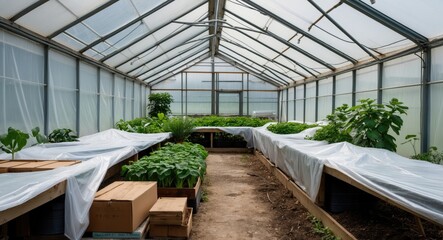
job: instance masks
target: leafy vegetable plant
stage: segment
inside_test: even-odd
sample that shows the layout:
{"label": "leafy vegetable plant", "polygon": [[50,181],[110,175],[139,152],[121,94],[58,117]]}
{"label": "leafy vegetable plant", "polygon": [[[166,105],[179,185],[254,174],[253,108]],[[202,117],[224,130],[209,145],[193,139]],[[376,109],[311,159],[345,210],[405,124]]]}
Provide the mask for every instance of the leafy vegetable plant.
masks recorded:
{"label": "leafy vegetable plant", "polygon": [[8,130],[7,134],[0,135],[0,143],[2,144],[0,147],[3,151],[12,155],[12,160],[16,159],[15,158],[15,153],[19,152],[27,143],[27,139],[29,139],[29,134],[24,133],[19,130],[9,127]]}
{"label": "leafy vegetable plant", "polygon": [[149,95],[148,100],[149,98],[148,110],[149,116],[152,117],[158,116],[159,113],[163,113],[163,114],[167,115],[171,113],[170,105],[173,101],[173,98],[171,94],[167,93],[153,93]]}
{"label": "leafy vegetable plant", "polygon": [[309,128],[315,127],[319,125],[315,124],[297,123],[293,122],[280,122],[282,123],[273,124],[268,126],[267,129],[272,132],[278,134],[293,134],[298,133]]}
{"label": "leafy vegetable plant", "polygon": [[443,164],[443,152],[439,152],[437,148],[438,147],[433,146],[431,147],[430,147],[428,151],[424,153],[415,154],[415,155],[411,157],[413,159],[426,161],[437,164]]}
{"label": "leafy vegetable plant", "polygon": [[159,133],[164,131],[163,126],[167,119],[163,113],[158,113],[157,117],[147,118],[138,118],[131,120],[127,121],[121,120],[116,123],[116,128],[123,131],[139,133]]}
{"label": "leafy vegetable plant", "polygon": [[180,143],[182,142],[192,133],[194,126],[192,119],[183,117],[175,117],[166,121],[163,128],[165,132],[171,132],[172,136],[176,143]]}
{"label": "leafy vegetable plant", "polygon": [[45,135],[41,134],[40,133],[40,128],[38,127],[36,127],[30,131],[32,131],[32,136],[36,138],[37,143],[41,144],[48,143],[49,141],[49,140]]}
{"label": "leafy vegetable plant", "polygon": [[241,126],[248,127],[258,127],[262,126],[268,122],[272,121],[268,119],[253,118],[249,117],[230,117],[210,116],[206,116],[204,117],[195,118],[195,126],[209,126],[230,127],[237,127]]}
{"label": "leafy vegetable plant", "polygon": [[65,142],[69,142],[78,141],[78,136],[74,134],[73,130],[65,128],[61,128],[63,129],[56,129],[51,132],[48,137],[49,142],[54,143]]}
{"label": "leafy vegetable plant", "polygon": [[328,124],[317,130],[313,137],[308,137],[305,139],[321,141],[326,141],[329,143],[343,142],[344,141],[348,142],[352,142],[352,138],[349,133],[343,131],[350,110],[347,104],[342,105],[342,106],[335,109],[334,113],[327,116]]}
{"label": "leafy vegetable plant", "polygon": [[161,187],[174,187],[181,188],[186,187],[190,188],[194,187],[199,177],[202,179],[206,171],[206,165],[205,160],[208,154],[206,150],[201,145],[184,142],[186,143],[176,144],[168,143],[163,147],[156,151],[152,152],[150,156],[146,156],[135,162],[130,165],[124,165],[122,168],[122,174],[127,180],[136,181],[157,181],[160,188]]}

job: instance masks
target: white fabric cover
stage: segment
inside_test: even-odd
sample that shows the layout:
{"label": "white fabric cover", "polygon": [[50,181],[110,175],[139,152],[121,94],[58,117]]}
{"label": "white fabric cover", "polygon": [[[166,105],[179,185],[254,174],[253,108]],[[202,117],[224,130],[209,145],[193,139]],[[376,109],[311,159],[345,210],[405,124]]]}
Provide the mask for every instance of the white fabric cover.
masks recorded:
{"label": "white fabric cover", "polygon": [[[67,180],[65,204],[65,235],[71,239],[80,239],[89,224],[89,210],[96,192],[108,168],[125,159],[145,149],[169,138],[171,133],[146,134],[130,133],[114,129],[110,129],[105,131],[82,137],[76,142],[48,144],[40,145],[24,149],[16,154],[16,159],[65,160],[83,160],[80,164],[68,167],[64,167],[48,171],[19,173],[10,173],[0,174],[0,212],[24,203],[62,181]],[[0,154],[0,159],[11,159],[9,154]]]}

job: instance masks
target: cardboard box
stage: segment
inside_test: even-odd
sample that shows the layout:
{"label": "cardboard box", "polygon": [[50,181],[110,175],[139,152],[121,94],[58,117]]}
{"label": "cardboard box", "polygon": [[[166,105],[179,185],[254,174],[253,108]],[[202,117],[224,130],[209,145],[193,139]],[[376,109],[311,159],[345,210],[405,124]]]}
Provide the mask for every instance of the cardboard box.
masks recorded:
{"label": "cardboard box", "polygon": [[151,223],[150,232],[149,231],[149,236],[153,238],[162,237],[168,237],[185,238],[189,238],[191,232],[192,226],[192,208],[187,208],[185,219],[185,223],[181,225],[155,225]]}
{"label": "cardboard box", "polygon": [[183,225],[186,220],[185,216],[187,207],[187,198],[159,198],[155,204],[150,211],[150,216],[151,224],[164,225]]}
{"label": "cardboard box", "polygon": [[150,227],[149,222],[149,216],[134,232],[130,233],[121,233],[101,232],[93,232],[92,236],[94,240],[95,239],[145,239]]}
{"label": "cardboard box", "polygon": [[89,213],[90,223],[87,231],[94,232],[126,232],[130,233],[134,232],[137,228],[148,216],[151,208],[157,200],[157,182],[131,182],[117,181],[104,188],[97,193]]}

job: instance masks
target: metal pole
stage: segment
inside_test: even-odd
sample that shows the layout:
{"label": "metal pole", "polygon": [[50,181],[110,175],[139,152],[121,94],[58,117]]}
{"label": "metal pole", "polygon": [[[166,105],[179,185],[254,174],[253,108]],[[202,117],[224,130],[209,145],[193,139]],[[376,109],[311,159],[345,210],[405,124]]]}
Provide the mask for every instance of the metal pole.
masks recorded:
{"label": "metal pole", "polygon": [[421,137],[421,142],[420,151],[425,152],[429,149],[430,129],[430,110],[431,112],[430,106],[431,102],[430,101],[430,90],[429,83],[431,80],[431,50],[430,48],[425,48],[423,51],[422,73],[421,96],[421,123],[420,127]]}

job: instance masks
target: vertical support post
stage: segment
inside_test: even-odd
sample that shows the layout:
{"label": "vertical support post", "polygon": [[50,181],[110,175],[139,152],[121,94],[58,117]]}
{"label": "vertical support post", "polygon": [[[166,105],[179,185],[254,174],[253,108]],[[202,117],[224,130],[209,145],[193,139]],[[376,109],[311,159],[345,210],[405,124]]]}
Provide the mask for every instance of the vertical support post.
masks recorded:
{"label": "vertical support post", "polygon": [[316,81],[315,84],[316,89],[315,96],[315,120],[317,123],[318,119],[318,104],[319,88],[319,81]]}
{"label": "vertical support post", "polygon": [[100,114],[101,103],[100,99],[101,95],[101,74],[100,67],[97,67],[97,131],[99,132],[101,130],[100,127],[100,119],[101,121]]}
{"label": "vertical support post", "polygon": [[184,105],[183,98],[183,91],[184,93],[183,86],[184,88],[183,83],[183,72],[181,72],[181,95],[180,93],[181,99],[181,113],[182,117],[184,115],[183,108],[183,103]]}
{"label": "vertical support post", "polygon": [[382,96],[383,78],[383,66],[384,66],[383,62],[381,62],[378,64],[378,68],[377,70],[378,74],[377,79],[377,103],[380,104],[382,103]]}
{"label": "vertical support post", "polygon": [[247,75],[246,74],[247,78],[247,115],[250,115],[249,106],[249,99],[250,95],[249,90],[249,73],[246,73]]}
{"label": "vertical support post", "polygon": [[296,120],[296,88],[294,85],[293,90],[294,94],[293,101],[293,119]]}
{"label": "vertical support post", "polygon": [[356,104],[356,70],[353,70],[352,73],[352,106],[355,106]]}
{"label": "vertical support post", "polygon": [[281,120],[280,111],[280,107],[281,103],[280,102],[281,90],[280,90],[276,93],[278,93],[277,98],[277,121],[280,122]]}
{"label": "vertical support post", "polygon": [[114,123],[115,123],[115,88],[116,82],[115,73],[112,73],[112,108],[111,113],[112,111],[111,122]]}
{"label": "vertical support post", "polygon": [[49,47],[46,45],[44,49],[44,90],[43,96],[44,94],[43,106],[44,122],[43,131],[45,135],[49,135],[49,95],[48,97],[49,89]]}
{"label": "vertical support post", "polygon": [[187,85],[188,75],[189,74],[185,73],[185,90],[186,88],[185,95],[185,103],[186,101],[185,110],[185,114],[187,117],[188,113],[188,90]]}
{"label": "vertical support post", "polygon": [[134,118],[135,100],[135,81],[131,81],[132,83],[132,94],[131,105],[131,109],[132,113],[131,114],[133,120]]}
{"label": "vertical support post", "polygon": [[335,102],[336,98],[336,75],[333,76],[332,85],[332,108],[331,112],[334,113],[336,106]]}
{"label": "vertical support post", "polygon": [[290,120],[289,119],[289,115],[288,117],[289,111],[289,94],[288,96],[289,92],[287,88],[286,91],[286,121]]}
{"label": "vertical support post", "polygon": [[211,85],[211,113],[212,115],[216,114],[216,95],[215,97],[216,91],[216,82],[215,65],[215,61],[213,55],[211,58],[211,69],[212,75],[211,73],[212,78]]}
{"label": "vertical support post", "polygon": [[303,93],[303,122],[306,122],[306,83],[304,83],[303,86],[304,86]]}
{"label": "vertical support post", "polygon": [[239,98],[240,98],[240,113],[239,111],[240,116],[243,116],[243,99],[244,83],[244,76],[242,72],[241,74],[241,79],[242,83],[241,90]]}
{"label": "vertical support post", "polygon": [[421,123],[420,127],[421,137],[421,142],[420,151],[423,152],[427,151],[429,149],[430,129],[430,88],[429,84],[431,80],[431,60],[432,62],[431,54],[431,50],[428,46],[427,48],[423,49],[422,75],[421,90]]}
{"label": "vertical support post", "polygon": [[[130,119],[126,119],[126,103],[128,100],[127,91],[126,87],[127,89],[127,79],[125,78],[123,78],[124,82],[124,86],[123,91],[124,94],[123,99],[124,99],[123,106],[123,118],[124,120],[128,120]],[[116,75],[114,75],[114,82],[116,82]],[[116,95],[115,90],[114,88],[114,96]],[[118,100],[117,98],[116,100]]]}
{"label": "vertical support post", "polygon": [[80,103],[80,62],[79,58],[76,58],[76,131],[79,136],[80,134],[80,120],[81,122],[80,116],[80,112],[81,108]]}

